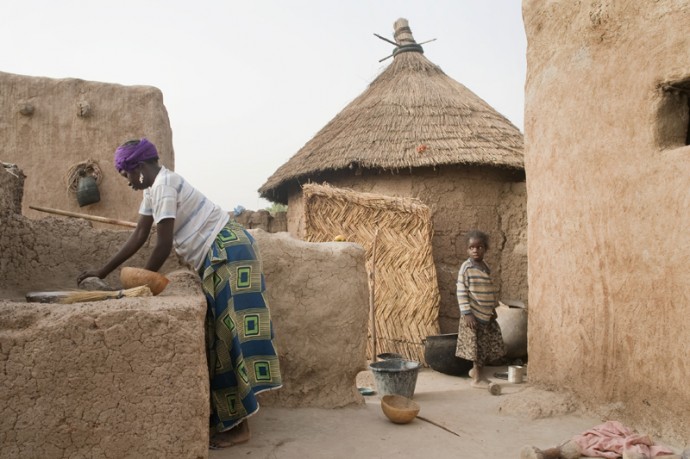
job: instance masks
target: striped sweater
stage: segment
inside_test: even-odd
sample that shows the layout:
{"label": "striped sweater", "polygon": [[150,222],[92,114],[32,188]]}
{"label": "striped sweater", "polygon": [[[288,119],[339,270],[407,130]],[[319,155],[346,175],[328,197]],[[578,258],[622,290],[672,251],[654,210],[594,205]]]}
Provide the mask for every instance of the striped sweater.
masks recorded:
{"label": "striped sweater", "polygon": [[457,283],[457,298],[461,314],[464,315],[472,313],[478,321],[485,323],[490,321],[497,305],[497,299],[498,293],[492,282],[489,268],[484,262],[476,263],[470,258],[465,261],[460,268]]}

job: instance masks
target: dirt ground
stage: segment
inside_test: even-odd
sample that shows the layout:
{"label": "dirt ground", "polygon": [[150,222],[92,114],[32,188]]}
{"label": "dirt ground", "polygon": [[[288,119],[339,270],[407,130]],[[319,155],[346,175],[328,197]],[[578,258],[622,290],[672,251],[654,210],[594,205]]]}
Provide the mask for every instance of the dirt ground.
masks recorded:
{"label": "dirt ground", "polygon": [[[223,450],[210,451],[209,458],[214,459],[247,457],[256,459],[271,458],[287,459],[298,458],[440,458],[453,457],[467,459],[519,458],[521,448],[526,445],[533,445],[543,449],[556,446],[572,437],[602,423],[601,419],[583,413],[572,399],[563,395],[536,389],[527,381],[520,384],[511,384],[506,380],[493,376],[497,372],[506,372],[506,367],[485,368],[491,380],[501,385],[501,395],[493,396],[488,391],[469,387],[469,378],[445,375],[430,369],[423,369],[419,373],[413,399],[420,405],[419,415],[456,433],[451,433],[431,423],[417,418],[407,425],[392,424],[381,411],[379,395],[367,396],[365,405],[331,410],[307,409],[263,408],[249,420],[252,436],[250,442]],[[375,382],[371,372],[361,372],[358,378],[358,386],[375,389]]]}

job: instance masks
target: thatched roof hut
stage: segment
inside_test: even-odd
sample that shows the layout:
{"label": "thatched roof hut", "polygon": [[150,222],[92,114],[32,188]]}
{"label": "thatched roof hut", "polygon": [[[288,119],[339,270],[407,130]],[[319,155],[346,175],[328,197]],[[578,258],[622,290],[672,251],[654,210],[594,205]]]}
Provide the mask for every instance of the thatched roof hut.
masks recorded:
{"label": "thatched roof hut", "polygon": [[395,40],[398,45],[395,49],[393,62],[371,83],[367,90],[349,104],[327,124],[286,163],[281,166],[259,189],[261,196],[272,201],[287,204],[288,189],[309,181],[316,174],[344,169],[398,170],[411,168],[447,165],[487,165],[523,170],[523,136],[512,123],[464,85],[452,79],[424,56],[422,46],[416,43],[405,19],[399,19],[395,24]]}
{"label": "thatched roof hut", "polygon": [[309,183],[327,183],[336,187],[361,192],[418,199],[431,209],[434,235],[432,242],[440,296],[439,326],[442,333],[456,332],[459,315],[454,291],[458,268],[467,255],[464,234],[471,229],[478,228],[490,233],[493,244],[487,258],[504,299],[527,300],[526,251],[526,194],[523,164],[523,136],[513,124],[465,86],[451,78],[424,56],[422,47],[416,43],[405,19],[399,19],[395,24],[393,61],[362,94],[351,102],[269,178],[259,190],[263,197],[272,201],[288,204],[288,231],[296,237],[305,238],[308,233],[302,185]]}

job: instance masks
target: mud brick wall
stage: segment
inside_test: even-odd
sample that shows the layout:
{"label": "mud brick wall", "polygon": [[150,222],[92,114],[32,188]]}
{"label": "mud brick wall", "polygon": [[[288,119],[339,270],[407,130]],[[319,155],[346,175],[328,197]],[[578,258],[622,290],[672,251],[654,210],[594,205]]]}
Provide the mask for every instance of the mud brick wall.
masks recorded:
{"label": "mud brick wall", "polygon": [[203,328],[206,306],[203,295],[175,292],[175,276],[162,296],[151,298],[128,298],[70,305],[0,301],[0,364],[3,376],[0,386],[0,458],[54,458],[97,457],[106,458],[173,457],[202,458],[208,455],[208,379]]}
{"label": "mud brick wall", "polygon": [[[161,270],[172,280],[160,296],[100,301],[70,305],[25,303],[26,291],[73,287],[79,270],[106,260],[126,239],[130,231],[93,229],[87,221],[53,217],[33,221],[21,215],[22,170],[8,170],[0,168],[0,309],[0,439],[0,458],[49,458],[101,457],[109,458],[172,457],[204,458],[208,456],[208,380],[203,325],[207,306],[197,276],[171,257]],[[362,246],[351,243],[309,243],[292,238],[285,232],[272,234],[256,228],[251,230],[261,249],[279,357],[284,375],[284,388],[261,395],[261,406],[334,408],[364,402],[356,387],[356,374],[365,368],[366,330],[368,319],[368,285]],[[140,266],[155,241],[151,241],[128,265]],[[105,279],[111,285],[118,286],[119,276],[115,272]]]}

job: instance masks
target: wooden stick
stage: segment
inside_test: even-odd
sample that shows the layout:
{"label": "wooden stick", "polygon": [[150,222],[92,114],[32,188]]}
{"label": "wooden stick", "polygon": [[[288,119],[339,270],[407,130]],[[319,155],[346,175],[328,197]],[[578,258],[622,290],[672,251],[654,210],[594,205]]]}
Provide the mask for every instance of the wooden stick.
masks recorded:
{"label": "wooden stick", "polygon": [[35,206],[29,206],[29,208],[34,210],[65,216],[84,219],[89,220],[105,223],[135,228],[137,225],[136,223],[127,221],[120,220],[97,216],[93,216],[88,214],[84,214],[61,210],[46,208]]}
{"label": "wooden stick", "polygon": [[459,437],[460,437],[460,435],[444,426],[437,423],[427,418],[417,415],[416,417],[421,420],[427,422],[444,430]]}
{"label": "wooden stick", "polygon": [[377,228],[374,235],[372,246],[372,262],[370,276],[370,320],[371,326],[372,348],[373,355],[371,360],[376,363],[377,355],[377,346],[376,342],[377,338],[376,327],[376,319],[375,314],[376,310],[375,303],[375,282],[376,260],[376,248],[378,233],[378,228]]}
{"label": "wooden stick", "polygon": [[401,45],[397,43],[382,36],[375,33],[373,34],[380,39],[389,43],[397,47],[398,47]]}

